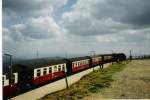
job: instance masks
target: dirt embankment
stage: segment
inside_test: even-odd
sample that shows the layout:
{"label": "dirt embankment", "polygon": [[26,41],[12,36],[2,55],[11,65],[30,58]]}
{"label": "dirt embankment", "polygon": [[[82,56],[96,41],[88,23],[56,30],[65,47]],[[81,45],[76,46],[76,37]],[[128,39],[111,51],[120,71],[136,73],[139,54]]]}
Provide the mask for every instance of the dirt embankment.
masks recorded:
{"label": "dirt embankment", "polygon": [[106,88],[101,91],[97,93],[93,93],[93,94],[84,98],[84,100],[89,100],[106,99],[150,99],[150,60],[135,60],[128,64],[127,64],[123,71],[116,73],[112,76],[112,78],[114,81],[112,82],[110,87]]}

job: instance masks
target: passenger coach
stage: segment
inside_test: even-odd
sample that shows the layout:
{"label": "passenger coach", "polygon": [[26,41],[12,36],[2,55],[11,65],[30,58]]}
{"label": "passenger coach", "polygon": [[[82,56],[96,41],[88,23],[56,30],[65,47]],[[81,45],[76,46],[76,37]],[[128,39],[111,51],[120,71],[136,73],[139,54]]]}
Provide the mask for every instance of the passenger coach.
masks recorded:
{"label": "passenger coach", "polygon": [[15,70],[19,71],[18,72],[18,84],[21,89],[24,90],[33,86],[36,86],[41,85],[47,82],[51,82],[49,81],[54,80],[65,76],[65,72],[67,71],[66,65],[66,61],[64,60],[53,60],[39,59],[35,59],[37,60],[32,60],[26,61],[21,64],[16,64],[15,66]]}
{"label": "passenger coach", "polygon": [[82,57],[72,58],[68,59],[67,67],[68,69],[68,74],[72,74],[83,70],[87,69],[91,67],[91,58],[87,56],[86,57]]}
{"label": "passenger coach", "polygon": [[103,63],[103,56],[101,55],[97,55],[94,57],[92,57],[92,67],[96,66],[104,64]]}

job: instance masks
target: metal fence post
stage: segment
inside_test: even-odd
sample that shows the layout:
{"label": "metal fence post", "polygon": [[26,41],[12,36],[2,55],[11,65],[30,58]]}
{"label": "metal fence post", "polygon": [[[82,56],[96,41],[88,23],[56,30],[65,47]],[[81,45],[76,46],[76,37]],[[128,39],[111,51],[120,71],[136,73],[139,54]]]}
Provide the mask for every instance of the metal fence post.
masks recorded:
{"label": "metal fence post", "polygon": [[69,88],[68,83],[67,77],[67,73],[64,71],[66,84],[67,90]]}

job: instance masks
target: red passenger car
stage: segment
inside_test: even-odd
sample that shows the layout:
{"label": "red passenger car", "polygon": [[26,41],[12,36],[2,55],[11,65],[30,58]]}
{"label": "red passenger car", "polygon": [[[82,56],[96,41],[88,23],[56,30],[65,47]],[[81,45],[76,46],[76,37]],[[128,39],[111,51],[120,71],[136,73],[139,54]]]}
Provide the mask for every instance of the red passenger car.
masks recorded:
{"label": "red passenger car", "polygon": [[17,70],[18,74],[18,83],[19,87],[21,90],[25,90],[34,86],[37,86],[42,85],[46,83],[52,81],[50,80],[54,80],[65,76],[65,72],[67,71],[66,65],[66,61],[64,60],[56,59],[58,60],[42,59],[34,59],[32,60],[28,60],[23,62],[19,62],[22,64],[15,64],[15,69]]}
{"label": "red passenger car", "polygon": [[51,64],[51,65],[38,68],[35,68],[33,72],[34,73],[33,78],[33,83],[34,85],[38,85],[43,83],[57,78],[64,77],[65,75],[64,71],[65,73],[66,71],[66,63],[62,62],[63,63],[55,64]]}
{"label": "red passenger car", "polygon": [[[69,59],[69,60],[71,64],[70,63],[71,69],[68,71],[71,71],[73,73],[81,71],[87,69],[91,67],[91,61],[90,57],[86,56],[88,57],[83,57],[73,58]],[[68,64],[68,66],[69,66],[69,65]]]}
{"label": "red passenger car", "polygon": [[98,55],[94,57],[92,57],[92,66],[97,66],[102,64],[103,62],[102,63],[103,59],[102,61],[102,56]]}
{"label": "red passenger car", "polygon": [[8,73],[5,73],[3,76],[3,81],[2,79],[3,85],[3,96],[6,97],[10,97],[10,95],[13,95],[17,93],[17,89],[18,79],[18,73],[13,73],[13,75],[11,75],[11,83],[10,80],[8,77]]}

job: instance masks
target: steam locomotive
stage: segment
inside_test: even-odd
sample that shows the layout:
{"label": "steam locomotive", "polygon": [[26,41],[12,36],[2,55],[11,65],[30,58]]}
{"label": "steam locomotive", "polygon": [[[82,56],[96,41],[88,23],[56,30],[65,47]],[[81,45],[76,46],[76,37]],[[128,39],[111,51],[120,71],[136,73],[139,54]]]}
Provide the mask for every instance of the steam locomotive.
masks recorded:
{"label": "steam locomotive", "polygon": [[51,60],[42,58],[43,59],[37,59],[22,61],[23,62],[13,64],[12,69],[12,73],[10,76],[9,69],[3,69],[3,94],[4,98],[7,97],[16,95],[19,93],[20,93],[31,90],[31,89],[36,88],[49,83],[51,82],[65,77],[65,75],[69,76],[87,69],[92,68],[98,65],[101,66],[102,66],[107,63],[114,62],[122,61],[126,59],[126,55],[123,53],[116,53],[112,54],[107,54],[91,56],[80,57],[64,59]]}

